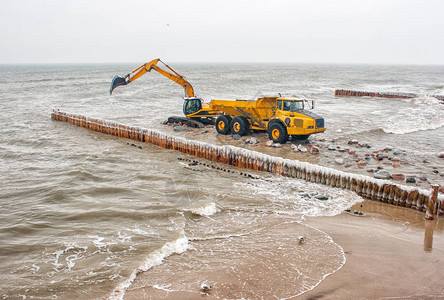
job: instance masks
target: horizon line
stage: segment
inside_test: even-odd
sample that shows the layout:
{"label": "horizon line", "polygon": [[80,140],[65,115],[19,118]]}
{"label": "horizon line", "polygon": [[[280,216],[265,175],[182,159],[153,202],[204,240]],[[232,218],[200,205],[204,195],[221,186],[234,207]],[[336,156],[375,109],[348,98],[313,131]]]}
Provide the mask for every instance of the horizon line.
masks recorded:
{"label": "horizon line", "polygon": [[[408,63],[393,63],[371,62],[312,62],[290,61],[190,61],[172,60],[168,63],[189,64],[268,64],[266,65],[275,64],[289,64],[287,65],[295,64],[299,64],[318,65],[322,64],[329,65],[368,65],[391,66],[444,66],[444,63],[414,63],[416,62]],[[121,62],[113,62],[109,61],[103,62],[90,62],[80,61],[78,62],[0,62],[0,65],[77,65],[100,64],[104,65],[117,64],[140,64],[140,62],[133,61]]]}

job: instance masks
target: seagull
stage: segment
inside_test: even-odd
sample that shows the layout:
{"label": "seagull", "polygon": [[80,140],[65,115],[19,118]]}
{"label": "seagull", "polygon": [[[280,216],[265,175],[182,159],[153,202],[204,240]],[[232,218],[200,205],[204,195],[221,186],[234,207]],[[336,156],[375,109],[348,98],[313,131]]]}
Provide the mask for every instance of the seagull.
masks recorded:
{"label": "seagull", "polygon": [[304,244],[306,240],[307,239],[303,236],[299,236],[298,238],[299,242],[299,244]]}
{"label": "seagull", "polygon": [[201,286],[201,292],[206,293],[208,293],[212,288],[213,287],[205,283],[202,283]]}

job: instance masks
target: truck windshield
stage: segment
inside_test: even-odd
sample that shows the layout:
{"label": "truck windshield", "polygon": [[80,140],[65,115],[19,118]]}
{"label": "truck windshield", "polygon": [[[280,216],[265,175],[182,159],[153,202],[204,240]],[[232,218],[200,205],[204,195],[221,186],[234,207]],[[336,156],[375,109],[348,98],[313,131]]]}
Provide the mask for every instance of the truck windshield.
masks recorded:
{"label": "truck windshield", "polygon": [[290,101],[286,100],[284,101],[283,102],[283,106],[282,110],[286,111],[290,111],[295,112],[298,110],[300,110],[304,109],[304,105],[302,101]]}

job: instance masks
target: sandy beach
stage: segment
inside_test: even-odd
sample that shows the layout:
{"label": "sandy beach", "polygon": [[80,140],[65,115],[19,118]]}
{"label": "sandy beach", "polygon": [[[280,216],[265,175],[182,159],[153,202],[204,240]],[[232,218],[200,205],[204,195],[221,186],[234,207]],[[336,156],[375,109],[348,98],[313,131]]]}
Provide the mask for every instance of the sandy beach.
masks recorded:
{"label": "sandy beach", "polygon": [[[332,237],[334,241],[342,247],[346,257],[346,263],[341,269],[326,278],[314,289],[292,299],[435,299],[444,298],[444,287],[442,280],[444,273],[444,223],[442,219],[431,221],[424,221],[423,213],[370,201],[365,201],[352,207],[366,213],[363,217],[345,212],[333,217],[311,217],[302,223],[320,229]],[[195,292],[177,292],[158,289],[144,284],[143,274],[128,290],[124,299],[221,299],[220,295],[229,295],[229,290],[221,293],[220,289],[228,288],[227,282],[231,282],[231,288],[238,288],[234,279],[222,278],[223,284],[215,282],[213,292],[217,290],[218,298],[210,294],[202,294],[197,287]],[[269,274],[265,279],[256,273],[256,284],[259,289],[264,280],[273,281],[275,274]],[[263,299],[273,299],[268,295],[255,295]],[[305,243],[310,244],[310,235]]]}
{"label": "sandy beach", "polygon": [[422,213],[418,213],[411,210],[373,202],[365,201],[358,209],[366,213],[366,217],[359,217],[344,213],[338,216],[314,218],[310,219],[308,223],[330,234],[335,241],[342,246],[347,257],[347,261],[343,268],[336,273],[328,277],[315,289],[298,298],[303,299],[437,299],[444,298],[444,285],[442,281],[444,274],[444,242],[443,219],[431,221],[425,221]]}

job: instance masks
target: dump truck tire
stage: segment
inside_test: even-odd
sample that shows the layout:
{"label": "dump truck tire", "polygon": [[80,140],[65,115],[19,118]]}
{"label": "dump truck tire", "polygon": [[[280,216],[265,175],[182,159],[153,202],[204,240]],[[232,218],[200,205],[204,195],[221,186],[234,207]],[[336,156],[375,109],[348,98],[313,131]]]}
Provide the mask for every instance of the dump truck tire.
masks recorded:
{"label": "dump truck tire", "polygon": [[247,134],[250,128],[250,125],[248,121],[245,117],[237,116],[231,120],[230,128],[232,134],[237,134],[243,136]]}
{"label": "dump truck tire", "polygon": [[224,115],[220,115],[216,120],[215,127],[216,125],[216,129],[219,134],[223,134],[226,135],[230,133],[231,117]]}
{"label": "dump truck tire", "polygon": [[282,124],[278,123],[274,123],[269,126],[268,131],[269,139],[273,141],[275,143],[285,144],[288,140],[288,134],[286,129]]}

